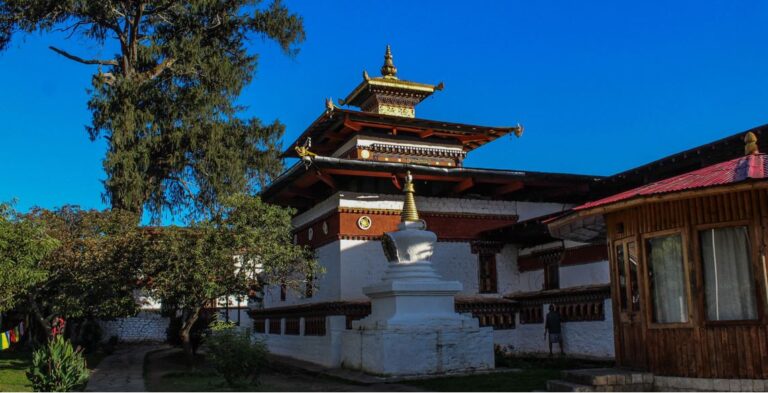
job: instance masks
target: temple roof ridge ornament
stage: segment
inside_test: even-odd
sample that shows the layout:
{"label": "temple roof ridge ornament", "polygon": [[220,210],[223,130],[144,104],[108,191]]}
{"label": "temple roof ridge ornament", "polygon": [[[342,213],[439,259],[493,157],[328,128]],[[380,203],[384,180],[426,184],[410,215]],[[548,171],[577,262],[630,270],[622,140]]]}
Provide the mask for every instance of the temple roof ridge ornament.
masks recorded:
{"label": "temple roof ridge ornament", "polygon": [[393,58],[390,45],[387,44],[384,58],[385,58],[384,64],[381,68],[381,73],[384,78],[391,79],[398,79],[396,75],[397,73],[397,69],[394,65]]}
{"label": "temple roof ridge ornament", "polygon": [[747,132],[744,137],[745,147],[745,155],[749,155],[760,154],[757,143],[757,136],[752,132]]}

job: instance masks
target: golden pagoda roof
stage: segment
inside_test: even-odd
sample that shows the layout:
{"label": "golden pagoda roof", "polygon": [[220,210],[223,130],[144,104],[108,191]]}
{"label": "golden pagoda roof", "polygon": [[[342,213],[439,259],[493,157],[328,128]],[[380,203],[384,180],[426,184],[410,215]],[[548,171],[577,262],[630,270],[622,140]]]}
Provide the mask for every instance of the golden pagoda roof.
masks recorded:
{"label": "golden pagoda roof", "polygon": [[415,97],[420,101],[426,98],[436,91],[443,89],[443,82],[435,85],[402,80],[397,77],[397,69],[394,65],[391,52],[391,48],[387,44],[385,55],[385,61],[381,69],[382,76],[378,77],[370,77],[366,71],[363,72],[363,81],[344,99],[340,99],[339,102],[342,105],[361,106],[365,100],[375,94],[384,92],[394,95]]}

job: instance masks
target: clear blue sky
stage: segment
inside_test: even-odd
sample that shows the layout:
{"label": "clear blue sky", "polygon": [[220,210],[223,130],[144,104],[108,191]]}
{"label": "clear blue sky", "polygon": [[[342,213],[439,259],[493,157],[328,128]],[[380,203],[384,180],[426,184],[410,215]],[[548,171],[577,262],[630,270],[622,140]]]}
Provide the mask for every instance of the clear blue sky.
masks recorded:
{"label": "clear blue sky", "polygon": [[[269,121],[278,118],[287,125],[285,145],[294,140],[324,109],[324,97],[342,98],[360,82],[363,68],[377,76],[386,43],[391,43],[400,78],[427,83],[445,82],[446,88],[416,108],[418,117],[492,126],[523,124],[527,130],[522,138],[504,137],[469,154],[467,166],[607,175],[768,122],[768,1],[619,2],[615,1],[308,1],[286,0],[287,5],[304,17],[308,37],[296,59],[285,58],[274,44],[257,40],[250,45],[262,56],[255,80],[243,93],[240,102],[250,107],[245,114]],[[0,54],[0,202],[16,198],[22,211],[32,206],[53,207],[67,203],[102,208],[104,141],[90,142],[84,128],[91,118],[86,106],[88,85],[94,68],[69,61],[46,49],[51,44],[83,56],[111,53],[83,40],[64,40],[61,34],[17,36],[10,49]]]}

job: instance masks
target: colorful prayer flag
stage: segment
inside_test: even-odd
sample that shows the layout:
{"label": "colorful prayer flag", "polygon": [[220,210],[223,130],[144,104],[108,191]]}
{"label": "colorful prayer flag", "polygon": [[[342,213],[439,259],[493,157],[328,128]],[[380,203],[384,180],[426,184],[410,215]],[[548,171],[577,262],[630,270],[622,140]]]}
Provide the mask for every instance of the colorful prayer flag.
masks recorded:
{"label": "colorful prayer flag", "polygon": [[9,339],[8,332],[3,332],[0,336],[0,350],[4,350],[8,348],[9,348],[10,344]]}
{"label": "colorful prayer flag", "polygon": [[12,329],[8,331],[9,337],[9,342],[12,344],[18,342],[18,341],[15,329]]}

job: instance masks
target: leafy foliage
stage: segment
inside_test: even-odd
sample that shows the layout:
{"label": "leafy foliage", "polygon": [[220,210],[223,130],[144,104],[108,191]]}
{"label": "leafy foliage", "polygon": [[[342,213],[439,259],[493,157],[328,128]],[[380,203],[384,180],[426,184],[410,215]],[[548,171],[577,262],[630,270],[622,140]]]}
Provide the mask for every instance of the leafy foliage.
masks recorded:
{"label": "leafy foliage", "polygon": [[43,227],[36,222],[24,219],[8,204],[0,204],[0,273],[0,312],[8,311],[24,301],[31,292],[48,278],[48,271],[41,266],[42,261],[57,247],[58,243],[55,239],[47,235]]}
{"label": "leafy foliage", "polygon": [[36,350],[33,354],[32,365],[26,375],[32,384],[35,391],[53,391],[57,392],[82,391],[85,387],[89,377],[89,372],[87,368],[85,359],[80,351],[74,350],[70,342],[64,339],[62,335],[58,335],[49,341],[47,345]]}
{"label": "leafy foliage", "polygon": [[26,216],[26,220],[44,228],[47,235],[56,240],[58,246],[38,265],[46,273],[46,279],[38,283],[28,298],[29,307],[40,324],[50,330],[50,323],[56,316],[62,316],[66,319],[103,318],[121,317],[133,314],[138,310],[133,291],[137,288],[137,277],[140,267],[136,254],[141,243],[141,238],[136,226],[137,218],[134,214],[116,210],[107,211],[83,210],[74,206],[66,206],[56,210],[35,209]]}
{"label": "leafy foliage", "polygon": [[231,323],[215,321],[210,326],[212,333],[207,339],[205,344],[208,350],[208,356],[215,369],[227,382],[230,387],[251,386],[258,384],[259,375],[266,364],[268,351],[265,344],[260,341],[252,341],[246,333],[238,329]]}
{"label": "leafy foliage", "polygon": [[215,209],[222,196],[251,191],[281,170],[279,142],[285,127],[278,122],[263,124],[257,119],[240,119],[243,108],[233,103],[245,85],[251,82],[257,63],[257,55],[249,52],[246,43],[254,37],[275,41],[288,56],[297,54],[295,46],[305,39],[302,19],[288,10],[279,0],[263,7],[260,0],[189,0],[185,1],[163,0],[5,0],[0,3],[0,50],[6,48],[14,33],[60,29],[85,38],[102,47],[118,47],[120,51],[110,58],[86,59],[58,48],[50,48],[70,60],[99,67],[93,77],[89,107],[92,111],[92,122],[87,128],[91,138],[105,137],[109,145],[104,164],[107,173],[106,194],[114,207],[139,213],[146,206],[157,221],[165,208],[172,213],[187,212],[194,217],[205,216]]}
{"label": "leafy foliage", "polygon": [[291,211],[264,203],[259,198],[239,195],[225,200],[224,208],[212,219],[196,223],[186,228],[172,227],[154,228],[148,233],[142,255],[147,276],[152,278],[146,286],[151,295],[161,300],[165,307],[174,308],[182,312],[184,316],[180,334],[185,347],[189,347],[189,332],[200,314],[200,310],[211,300],[229,296],[246,295],[250,283],[259,282],[274,282],[283,281],[297,288],[305,283],[302,279],[319,268],[308,248],[292,244],[291,235]]}

